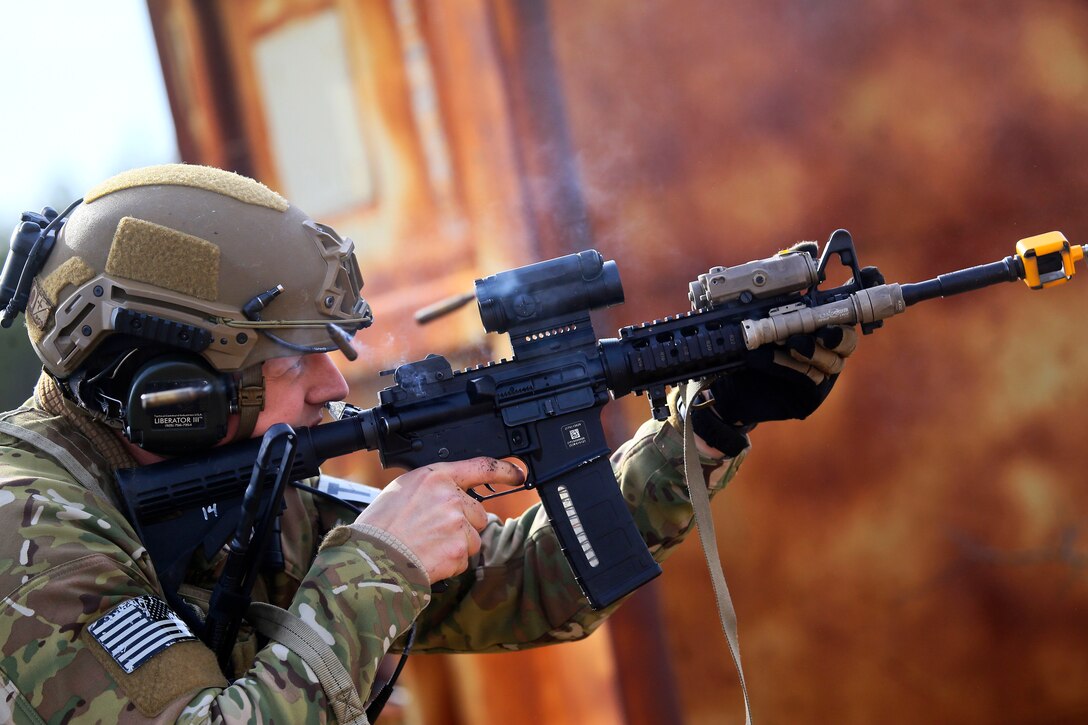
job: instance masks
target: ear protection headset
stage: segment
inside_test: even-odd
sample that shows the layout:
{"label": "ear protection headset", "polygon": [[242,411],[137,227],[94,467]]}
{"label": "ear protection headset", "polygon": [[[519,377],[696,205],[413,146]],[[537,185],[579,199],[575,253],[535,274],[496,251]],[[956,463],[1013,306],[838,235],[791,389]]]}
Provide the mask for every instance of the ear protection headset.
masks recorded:
{"label": "ear protection headset", "polygon": [[123,419],[125,435],[130,441],[144,449],[155,453],[174,455],[212,447],[226,436],[228,416],[237,410],[237,384],[233,375],[216,372],[198,356],[182,354],[169,354],[151,359],[137,370],[128,389]]}
{"label": "ear protection headset", "polygon": [[226,437],[228,416],[238,411],[239,382],[234,374],[215,371],[201,356],[157,346],[133,347],[133,339],[118,334],[118,339],[96,355],[97,360],[71,376],[64,384],[77,402],[88,409],[101,412],[111,423],[120,427],[131,442],[150,452],[165,455],[178,455],[212,447]]}

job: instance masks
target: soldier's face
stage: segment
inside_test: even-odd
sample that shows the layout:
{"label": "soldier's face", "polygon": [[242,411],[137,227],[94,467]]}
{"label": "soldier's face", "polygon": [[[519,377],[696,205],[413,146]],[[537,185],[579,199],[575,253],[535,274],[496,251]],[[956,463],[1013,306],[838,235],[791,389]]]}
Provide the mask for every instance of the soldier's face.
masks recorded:
{"label": "soldier's face", "polygon": [[317,425],[322,419],[325,403],[344,399],[348,392],[348,385],[329,355],[314,353],[290,357],[272,359],[264,362],[263,373],[265,380],[265,408],[259,415],[253,435],[260,436],[273,424],[283,422],[295,427]]}

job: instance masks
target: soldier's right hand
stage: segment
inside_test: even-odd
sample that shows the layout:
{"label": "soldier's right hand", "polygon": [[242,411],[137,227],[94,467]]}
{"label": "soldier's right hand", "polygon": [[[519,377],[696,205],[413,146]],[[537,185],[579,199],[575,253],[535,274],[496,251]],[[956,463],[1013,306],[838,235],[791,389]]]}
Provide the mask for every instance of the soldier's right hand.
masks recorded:
{"label": "soldier's right hand", "polygon": [[480,457],[467,460],[432,464],[409,472],[392,481],[359,516],[356,521],[383,529],[406,545],[422,562],[431,582],[437,582],[466,571],[470,557],[479,551],[481,544],[480,533],[487,524],[487,515],[482,505],[466,493],[469,489],[485,484],[504,486],[518,486],[525,480],[521,469],[511,463],[487,457]]}

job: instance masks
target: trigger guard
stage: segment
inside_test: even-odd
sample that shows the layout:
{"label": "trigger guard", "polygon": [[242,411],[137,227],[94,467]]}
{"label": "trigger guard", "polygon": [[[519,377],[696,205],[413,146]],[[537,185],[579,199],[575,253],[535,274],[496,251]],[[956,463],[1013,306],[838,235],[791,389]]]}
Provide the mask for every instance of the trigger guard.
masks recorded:
{"label": "trigger guard", "polygon": [[[479,486],[465,491],[468,495],[477,501],[482,502],[530,489],[531,485],[523,484],[522,486],[505,491],[498,492],[489,484],[484,483]],[[492,492],[491,495],[483,495],[476,493],[475,488],[485,487]]]}

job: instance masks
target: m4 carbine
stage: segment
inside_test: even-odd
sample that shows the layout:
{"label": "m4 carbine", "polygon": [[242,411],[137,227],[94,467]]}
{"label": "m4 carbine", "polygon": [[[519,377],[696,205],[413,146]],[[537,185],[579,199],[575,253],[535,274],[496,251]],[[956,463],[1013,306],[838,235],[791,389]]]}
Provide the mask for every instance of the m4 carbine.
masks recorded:
{"label": "m4 carbine", "polygon": [[[475,295],[486,330],[510,335],[514,357],[457,371],[438,354],[395,368],[392,385],[381,391],[377,407],[352,412],[335,422],[298,430],[290,481],[314,477],[325,460],[364,449],[378,451],[384,466],[410,469],[436,462],[483,456],[519,458],[528,468],[526,487],[536,489],[577,581],[594,609],[608,606],[661,572],[641,539],[614,477],[600,417],[602,408],[612,397],[647,392],[655,419],[667,418],[666,386],[726,374],[743,365],[748,351],[831,325],[859,325],[866,334],[914,303],[1022,278],[1035,289],[1068,281],[1085,252],[1056,231],[1020,241],[1015,256],[914,284],[886,284],[876,267],[860,268],[850,234],[839,229],[817,259],[815,243],[805,243],[768,258],[730,267],[715,267],[690,284],[691,311],[621,329],[617,338],[597,340],[589,312],[624,301],[617,265],[591,250],[503,272],[477,281]],[[253,440],[215,448],[198,455],[116,472],[130,519],[139,532],[168,592],[176,591],[192,553],[201,545],[210,557],[232,533],[261,441]],[[820,289],[835,258],[852,273],[847,284],[827,290]]]}

